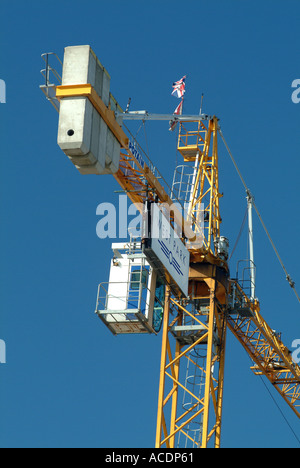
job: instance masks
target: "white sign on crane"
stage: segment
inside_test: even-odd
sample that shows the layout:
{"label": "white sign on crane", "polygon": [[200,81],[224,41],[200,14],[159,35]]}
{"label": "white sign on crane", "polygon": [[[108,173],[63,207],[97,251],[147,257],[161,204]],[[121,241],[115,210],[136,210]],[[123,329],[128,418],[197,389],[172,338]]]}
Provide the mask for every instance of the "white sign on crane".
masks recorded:
{"label": "white sign on crane", "polygon": [[145,231],[144,236],[145,248],[144,252],[149,262],[159,273],[177,294],[179,289],[184,296],[188,296],[190,253],[180,238],[170,224],[170,220],[164,215],[158,204],[152,202],[151,206],[150,225],[150,234],[148,240]]}

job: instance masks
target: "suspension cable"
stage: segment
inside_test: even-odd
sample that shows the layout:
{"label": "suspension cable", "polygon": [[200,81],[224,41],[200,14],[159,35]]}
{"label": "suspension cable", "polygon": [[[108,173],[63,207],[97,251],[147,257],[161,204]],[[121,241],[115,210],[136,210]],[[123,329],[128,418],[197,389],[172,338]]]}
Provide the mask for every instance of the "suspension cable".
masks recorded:
{"label": "suspension cable", "polygon": [[286,278],[290,286],[293,290],[300,304],[300,297],[295,287],[295,283],[292,279],[287,270],[272,239],[268,230],[261,216],[255,203],[254,198],[251,193],[251,192],[247,186],[245,181],[239,169],[227,143],[221,129],[219,125],[218,130],[220,135],[237,172],[244,187],[248,196],[252,197],[254,208],[263,227],[267,236],[278,259],[286,276]]}
{"label": "suspension cable", "polygon": [[230,261],[236,249],[242,234],[246,221],[248,212],[248,208],[246,208],[245,214],[242,223],[237,239],[233,249],[232,250],[231,254],[229,258],[229,262]]}

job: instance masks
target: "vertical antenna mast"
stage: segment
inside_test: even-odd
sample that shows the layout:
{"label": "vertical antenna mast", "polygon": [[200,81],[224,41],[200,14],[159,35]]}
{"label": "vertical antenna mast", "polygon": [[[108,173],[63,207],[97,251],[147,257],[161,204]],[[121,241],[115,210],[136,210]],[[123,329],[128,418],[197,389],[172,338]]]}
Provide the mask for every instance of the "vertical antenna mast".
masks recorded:
{"label": "vertical antenna mast", "polygon": [[253,230],[253,219],[252,215],[253,205],[254,198],[249,190],[247,190],[248,212],[248,223],[249,243],[250,265],[251,290],[251,298],[253,302],[255,299],[255,289],[256,283],[255,272],[254,253]]}

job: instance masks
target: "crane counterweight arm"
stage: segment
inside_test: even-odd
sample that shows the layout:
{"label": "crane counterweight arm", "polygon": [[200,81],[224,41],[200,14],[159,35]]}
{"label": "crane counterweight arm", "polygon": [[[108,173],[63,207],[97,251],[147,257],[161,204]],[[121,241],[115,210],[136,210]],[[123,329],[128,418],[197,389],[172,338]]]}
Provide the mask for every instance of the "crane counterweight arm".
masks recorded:
{"label": "crane counterweight arm", "polygon": [[93,106],[99,113],[121,145],[120,168],[114,175],[115,178],[128,195],[132,202],[136,203],[140,206],[148,199],[151,192],[153,200],[156,196],[160,202],[165,204],[166,209],[170,210],[170,215],[181,229],[183,235],[191,241],[195,239],[194,233],[190,226],[186,223],[183,215],[168,194],[156,176],[151,169],[142,158],[134,155],[128,137],[120,125],[115,112],[109,109],[104,103],[94,88],[89,84],[82,85],[56,86],[56,96],[58,100],[73,97],[87,97]]}

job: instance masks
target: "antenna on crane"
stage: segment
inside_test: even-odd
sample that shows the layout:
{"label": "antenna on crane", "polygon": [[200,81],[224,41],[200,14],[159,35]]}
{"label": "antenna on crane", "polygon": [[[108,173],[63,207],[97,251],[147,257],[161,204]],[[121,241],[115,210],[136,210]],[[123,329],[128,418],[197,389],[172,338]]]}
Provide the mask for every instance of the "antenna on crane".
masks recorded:
{"label": "antenna on crane", "polygon": [[131,96],[128,100],[128,101],[125,112],[127,114],[129,111],[130,106],[131,102]]}
{"label": "antenna on crane", "polygon": [[254,250],[253,227],[253,219],[252,215],[253,207],[253,203],[254,199],[250,191],[248,189],[247,194],[248,217],[248,223],[249,243],[250,265],[250,269],[251,291],[251,298],[253,302],[255,300],[256,280],[255,268],[254,255]]}
{"label": "antenna on crane", "polygon": [[202,93],[201,99],[200,112],[200,116],[202,114],[203,102],[204,97],[204,93]]}

